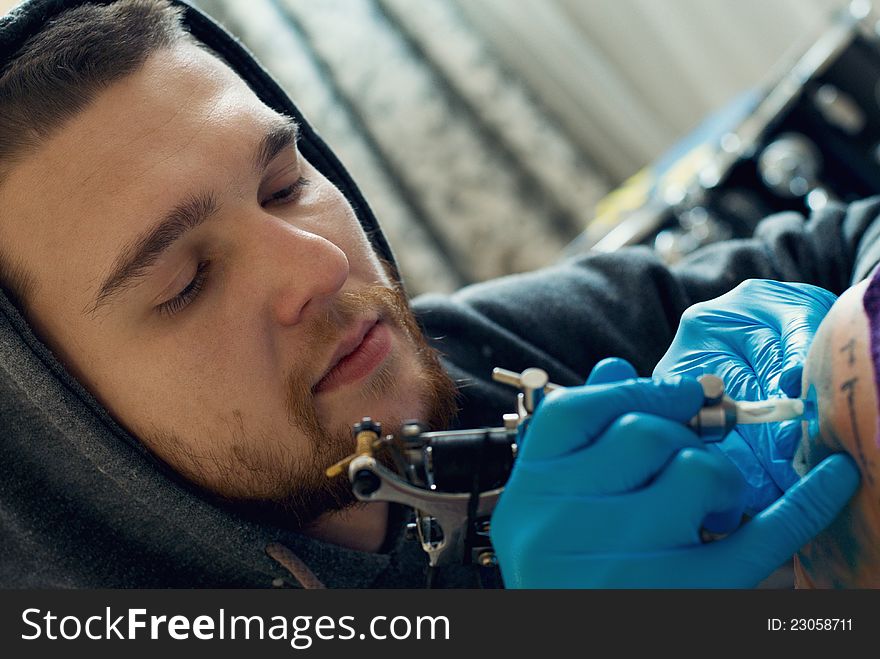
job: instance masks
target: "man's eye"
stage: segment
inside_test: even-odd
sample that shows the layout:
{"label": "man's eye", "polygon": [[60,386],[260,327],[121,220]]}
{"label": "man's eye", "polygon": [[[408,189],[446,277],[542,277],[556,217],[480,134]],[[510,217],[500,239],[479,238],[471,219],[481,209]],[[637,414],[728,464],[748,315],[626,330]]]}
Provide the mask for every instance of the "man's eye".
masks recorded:
{"label": "man's eye", "polygon": [[300,196],[304,188],[310,184],[309,180],[301,176],[297,181],[283,189],[273,193],[261,205],[268,205],[278,203],[282,204],[295,202]]}
{"label": "man's eye", "polygon": [[159,313],[168,316],[172,316],[187,307],[200,293],[204,287],[207,277],[210,262],[203,261],[198,264],[196,274],[187,286],[175,296],[165,302],[160,304],[156,307]]}

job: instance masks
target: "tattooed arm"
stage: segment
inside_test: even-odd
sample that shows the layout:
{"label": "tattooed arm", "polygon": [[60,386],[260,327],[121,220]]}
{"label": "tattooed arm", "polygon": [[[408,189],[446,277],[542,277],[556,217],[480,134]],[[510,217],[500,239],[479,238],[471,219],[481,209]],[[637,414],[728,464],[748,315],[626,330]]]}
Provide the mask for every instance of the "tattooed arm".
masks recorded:
{"label": "tattooed arm", "polygon": [[803,392],[818,403],[818,418],[804,424],[804,436],[795,460],[795,467],[802,475],[831,452],[846,451],[856,460],[862,475],[862,484],[850,503],[829,527],[798,553],[796,561],[796,582],[798,587],[880,587],[880,447],[878,443],[877,364],[880,359],[880,277],[876,276],[851,288],[840,297],[822,323],[811,347],[804,370]]}

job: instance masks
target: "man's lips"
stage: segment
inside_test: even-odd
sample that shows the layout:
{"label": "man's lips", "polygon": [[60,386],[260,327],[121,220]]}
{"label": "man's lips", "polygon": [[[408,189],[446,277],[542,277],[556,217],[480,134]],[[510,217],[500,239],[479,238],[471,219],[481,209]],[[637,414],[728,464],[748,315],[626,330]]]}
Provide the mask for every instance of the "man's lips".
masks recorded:
{"label": "man's lips", "polygon": [[387,355],[391,347],[391,334],[387,325],[380,320],[373,318],[360,323],[343,338],[330,360],[322,378],[313,387],[313,393],[324,393],[349,382],[355,381],[371,373]]}

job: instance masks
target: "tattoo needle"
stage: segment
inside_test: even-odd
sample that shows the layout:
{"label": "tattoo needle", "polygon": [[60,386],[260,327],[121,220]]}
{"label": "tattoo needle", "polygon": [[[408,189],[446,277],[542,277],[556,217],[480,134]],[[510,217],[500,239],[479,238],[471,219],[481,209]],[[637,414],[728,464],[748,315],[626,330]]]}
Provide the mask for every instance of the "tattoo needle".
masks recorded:
{"label": "tattoo needle", "polygon": [[816,412],[816,407],[814,402],[807,399],[785,398],[780,398],[761,401],[736,401],[736,424],[750,424],[779,422],[800,419],[810,419],[814,417]]}

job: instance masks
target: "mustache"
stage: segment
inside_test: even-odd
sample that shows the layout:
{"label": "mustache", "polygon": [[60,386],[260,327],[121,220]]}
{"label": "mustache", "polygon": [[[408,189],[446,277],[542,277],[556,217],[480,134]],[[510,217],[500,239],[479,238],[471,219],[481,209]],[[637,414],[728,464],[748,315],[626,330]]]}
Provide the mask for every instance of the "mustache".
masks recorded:
{"label": "mustache", "polygon": [[[358,290],[341,292],[329,303],[324,314],[317,318],[307,334],[307,342],[310,347],[310,354],[321,355],[328,345],[336,345],[355,322],[361,320],[366,316],[378,314],[379,319],[407,330],[408,318],[406,302],[399,291],[380,285],[371,285]],[[315,373],[313,380],[316,381],[324,373]]]}
{"label": "mustache", "polygon": [[[325,468],[351,454],[355,447],[349,424],[324,427],[318,417],[311,385],[325,362],[319,362],[357,319],[376,315],[407,335],[406,341],[414,351],[419,370],[418,383],[420,406],[425,416],[421,419],[429,429],[447,428],[457,409],[455,385],[441,365],[438,352],[429,345],[400,285],[369,285],[358,290],[341,293],[332,299],[306,330],[302,361],[289,370],[287,378],[287,410],[289,423],[303,431],[310,449],[290,463],[290,452],[283,450],[267,460],[263,449],[259,451],[253,467],[245,470],[244,478],[253,479],[265,493],[258,499],[241,496],[220,495],[226,505],[241,513],[284,528],[305,529],[326,512],[344,509],[359,504],[346,477],[326,478]],[[372,389],[371,398],[396,395],[392,373],[374,373],[373,381],[364,391]],[[394,471],[394,462],[386,448],[376,453],[376,459]]]}
{"label": "mustache", "polygon": [[314,393],[312,387],[322,376],[323,363],[316,358],[326,354],[329,346],[335,346],[356,320],[369,315],[378,314],[380,320],[401,329],[412,339],[421,333],[408,310],[406,298],[400,288],[380,285],[368,285],[360,289],[340,292],[327,303],[324,312],[315,318],[305,334],[302,356],[317,356],[309,360],[305,359],[290,368],[287,378],[287,408],[289,421],[309,433],[320,433],[324,431],[317,418],[314,403]]}

